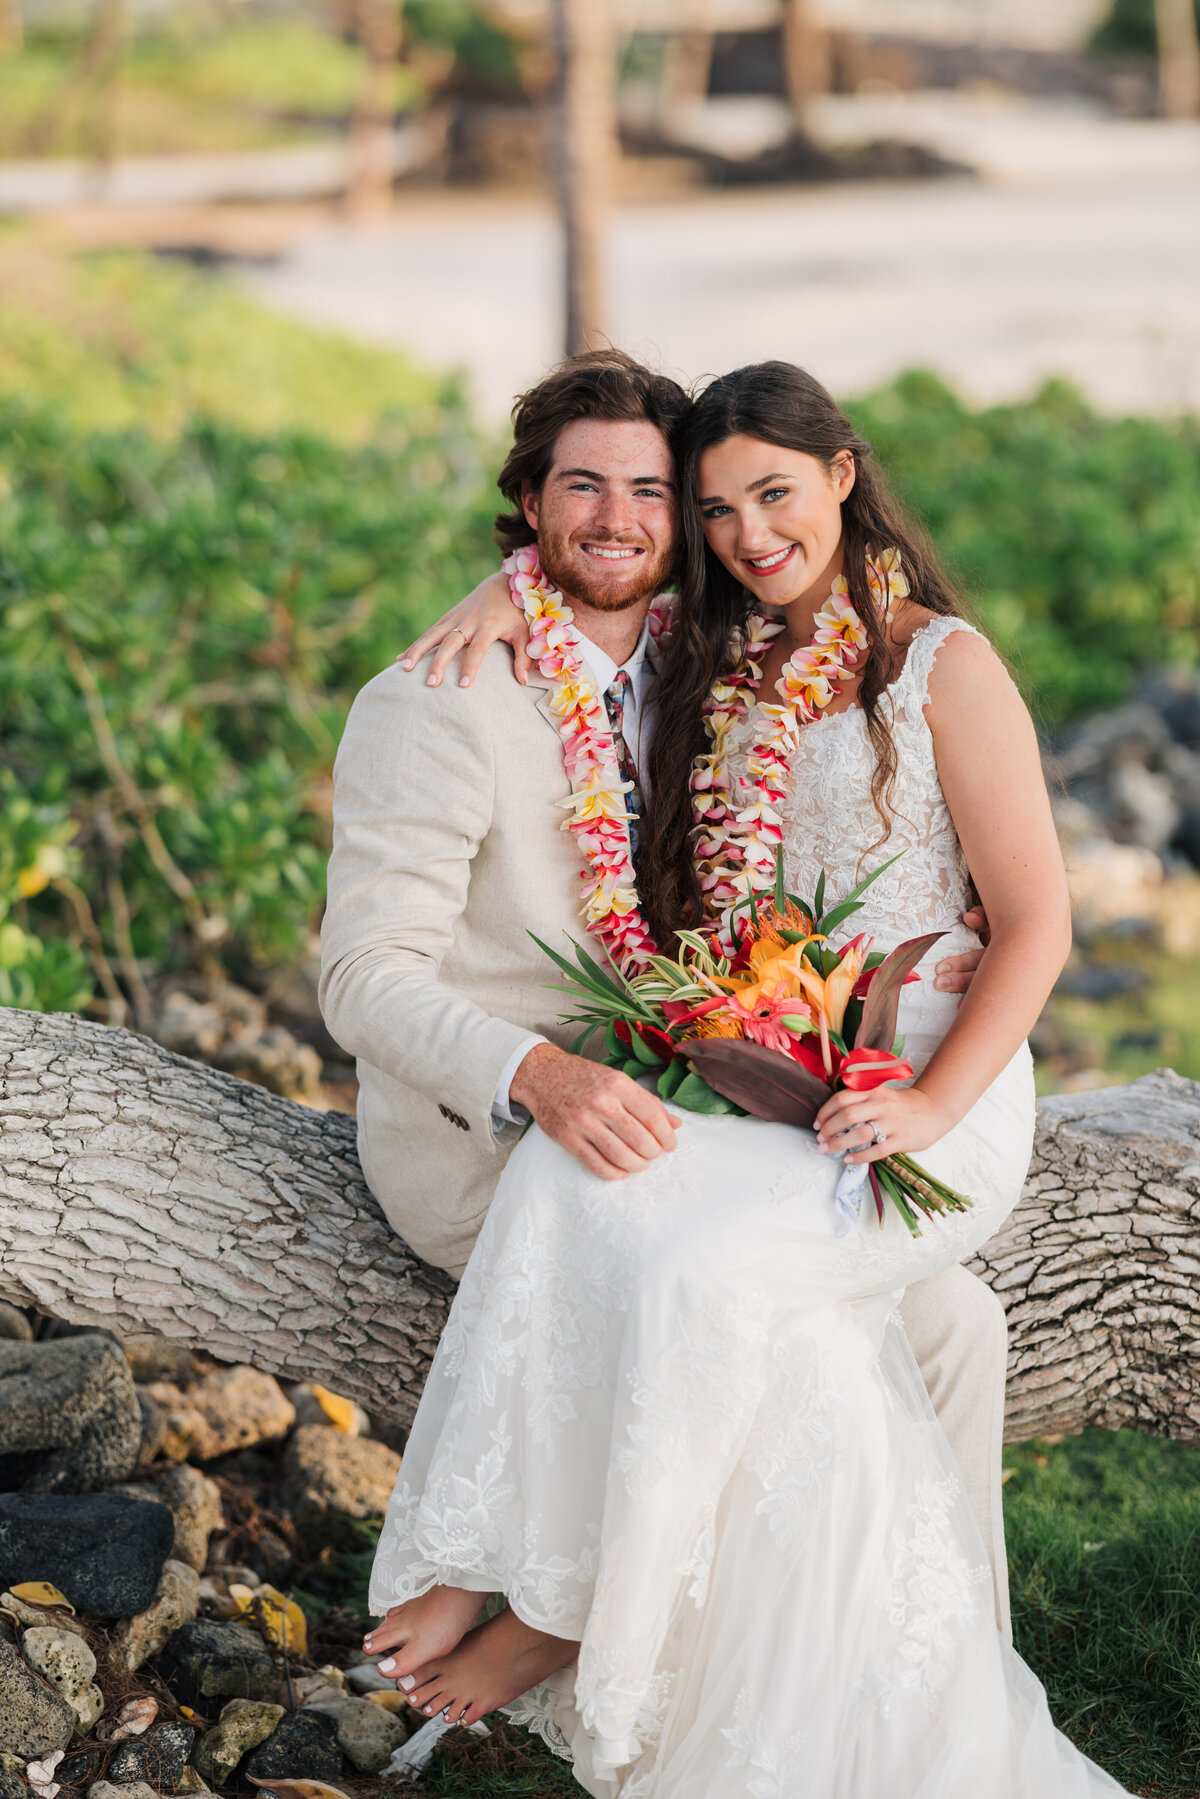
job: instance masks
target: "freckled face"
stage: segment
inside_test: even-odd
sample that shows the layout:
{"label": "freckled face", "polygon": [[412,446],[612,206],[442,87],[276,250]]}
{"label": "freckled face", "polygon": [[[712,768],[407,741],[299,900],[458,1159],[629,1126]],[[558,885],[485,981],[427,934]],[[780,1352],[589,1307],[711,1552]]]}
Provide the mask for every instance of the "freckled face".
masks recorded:
{"label": "freckled face", "polygon": [[707,543],[726,568],[765,605],[782,608],[840,572],[841,503],[853,486],[855,469],[849,450],[840,454],[829,469],[815,457],[738,434],[702,453],[699,466],[697,498]]}
{"label": "freckled face", "polygon": [[600,611],[621,611],[662,590],[670,579],[677,541],[678,505],[673,458],[663,433],[646,422],[582,420],[565,427],[555,445],[552,466],[540,490],[528,489],[522,498],[526,519],[537,532],[542,567],[558,589]]}

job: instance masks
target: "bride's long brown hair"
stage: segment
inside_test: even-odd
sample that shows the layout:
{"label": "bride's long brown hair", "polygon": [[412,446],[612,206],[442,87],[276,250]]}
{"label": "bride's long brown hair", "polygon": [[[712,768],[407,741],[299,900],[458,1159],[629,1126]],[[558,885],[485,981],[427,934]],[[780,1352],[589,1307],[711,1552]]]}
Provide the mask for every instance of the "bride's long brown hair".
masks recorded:
{"label": "bride's long brown hair", "polygon": [[816,378],[792,364],[768,360],[713,380],[695,400],[678,439],[683,535],[677,628],[665,657],[658,686],[655,729],[648,760],[651,794],[637,880],[644,913],[659,944],[668,944],[674,932],[701,920],[701,896],[693,861],[690,774],[693,759],[706,748],[702,709],[716,677],[731,664],[733,634],[751,608],[754,599],[708,548],[696,497],[701,454],[738,434],[812,456],[829,469],[842,451],[852,454],[856,480],[841,506],[844,575],[852,602],[869,638],[859,695],[876,758],[871,793],[885,832],[890,821],[888,802],[896,771],[896,750],[879,700],[896,673],[898,660],[871,601],[866,569],[869,551],[898,548],[913,600],[934,613],[959,616],[964,607],[920,528],[909,519],[871,457],[871,449]]}

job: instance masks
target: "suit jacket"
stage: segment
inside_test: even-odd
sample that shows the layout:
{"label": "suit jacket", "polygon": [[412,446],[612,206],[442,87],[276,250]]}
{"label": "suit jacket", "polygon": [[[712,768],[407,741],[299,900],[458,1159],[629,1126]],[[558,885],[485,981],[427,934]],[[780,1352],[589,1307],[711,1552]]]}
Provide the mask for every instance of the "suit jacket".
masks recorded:
{"label": "suit jacket", "polygon": [[571,836],[559,828],[570,789],[548,683],[536,674],[527,688],[515,683],[508,648],[495,645],[471,688],[426,686],[422,671],[385,670],[354,701],[334,769],[334,836],[322,937],[321,1005],[331,1034],[358,1059],[358,1149],[368,1183],[395,1229],[420,1256],[458,1275],[464,1267],[518,1128],[492,1129],[491,1110],[499,1078],[518,1042],[532,1029],[565,1046],[577,1032],[557,1022],[567,999],[546,989],[557,973],[527,932],[570,954],[569,937],[585,940],[580,903],[581,856]]}

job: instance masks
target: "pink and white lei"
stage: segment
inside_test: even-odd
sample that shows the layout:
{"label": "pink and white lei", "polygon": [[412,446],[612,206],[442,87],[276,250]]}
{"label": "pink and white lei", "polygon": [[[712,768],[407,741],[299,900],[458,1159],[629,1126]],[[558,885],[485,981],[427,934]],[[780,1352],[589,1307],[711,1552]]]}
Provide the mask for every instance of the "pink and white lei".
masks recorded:
{"label": "pink and white lei", "polygon": [[[762,724],[748,752],[747,773],[735,798],[729,759],[729,738],[734,725],[748,715],[760,685],[764,650],[783,627],[777,619],[753,610],[738,637],[735,667],[715,683],[704,713],[711,749],[695,759],[691,778],[696,862],[707,916],[721,949],[734,952],[733,918],[753,893],[769,892],[774,884],[776,847],[783,839],[779,813],[801,729],[834,699],[840,683],[867,646],[867,636],[840,575],[816,618],[813,640],[787,661],[775,686],[782,704],[759,707]],[[644,970],[657,948],[639,908],[629,842],[630,814],[604,702],[590,674],[571,610],[544,576],[535,545],[515,551],[503,563],[514,603],[523,609],[530,628],[528,654],[552,686],[551,704],[559,719],[571,796],[561,803],[570,813],[562,828],[574,833],[584,858],[582,877],[586,928],[597,937],[627,976]],[[884,616],[909,590],[894,549],[867,563],[872,598]],[[674,615],[670,599],[660,599],[650,608],[650,632],[657,642],[669,637]]]}

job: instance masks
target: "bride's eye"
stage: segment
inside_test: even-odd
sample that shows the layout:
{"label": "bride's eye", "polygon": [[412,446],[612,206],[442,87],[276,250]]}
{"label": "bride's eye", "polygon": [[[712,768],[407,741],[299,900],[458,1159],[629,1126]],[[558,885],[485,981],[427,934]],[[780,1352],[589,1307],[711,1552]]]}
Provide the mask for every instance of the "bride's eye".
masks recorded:
{"label": "bride's eye", "polygon": [[762,494],[761,499],[765,502],[784,497],[788,494],[789,490],[785,487],[780,487],[767,490]]}
{"label": "bride's eye", "polygon": [[707,521],[716,519],[728,515],[732,509],[727,506],[718,504],[707,508],[701,508],[702,517]]}

